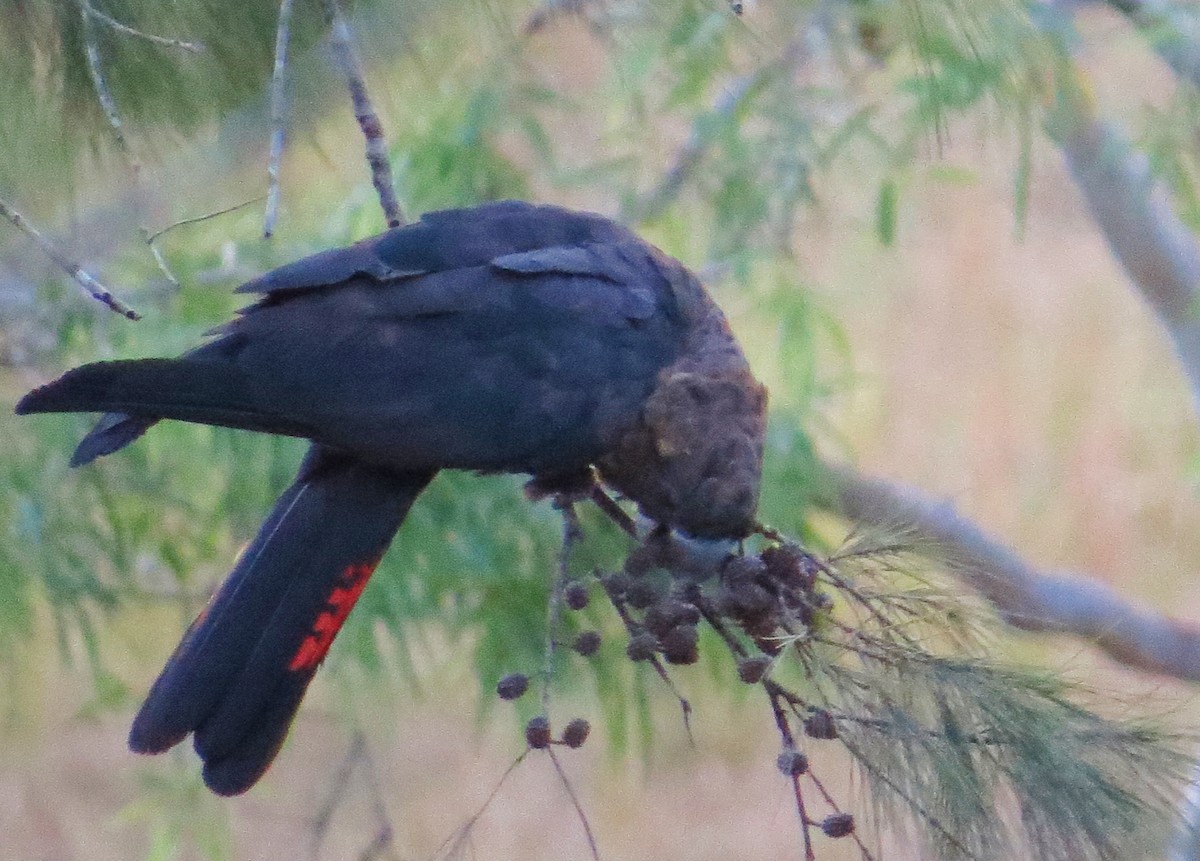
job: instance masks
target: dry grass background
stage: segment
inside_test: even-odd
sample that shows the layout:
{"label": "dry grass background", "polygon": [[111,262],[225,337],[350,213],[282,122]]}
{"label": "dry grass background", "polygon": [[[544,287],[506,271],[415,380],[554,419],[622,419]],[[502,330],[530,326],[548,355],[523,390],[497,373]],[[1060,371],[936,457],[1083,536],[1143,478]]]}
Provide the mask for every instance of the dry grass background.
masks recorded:
{"label": "dry grass background", "polygon": [[[1013,235],[1010,155],[969,130],[953,130],[940,159],[976,172],[971,183],[949,184],[918,171],[905,187],[897,246],[881,250],[861,220],[870,200],[844,200],[815,214],[801,241],[810,281],[847,330],[856,364],[857,386],[834,406],[834,421],[864,470],[908,481],[946,498],[1038,564],[1086,571],[1141,603],[1200,622],[1194,568],[1200,553],[1200,503],[1196,491],[1197,430],[1191,405],[1168,344],[1113,262],[1053,149],[1037,150],[1025,236]],[[701,705],[695,749],[687,745],[671,707],[658,710],[660,733],[648,756],[608,757],[598,743],[566,758],[607,859],[799,859],[798,833],[786,786],[773,769],[775,739],[760,703]],[[130,815],[141,773],[164,766],[139,761],[124,750],[125,719],[81,720],[76,715],[88,683],[48,658],[23,676],[38,710],[4,729],[0,752],[0,858],[15,861],[104,861],[147,857],[146,829]],[[425,858],[474,811],[520,748],[516,729],[502,708],[480,730],[465,686],[450,683],[423,702],[369,708],[372,755],[396,837],[397,858]],[[311,821],[347,744],[329,708],[338,701],[336,685],[322,679],[307,704],[290,745],[263,786],[231,804],[237,858],[305,858]],[[588,857],[577,822],[546,761],[535,759],[519,770],[480,824],[465,858],[564,859]],[[1185,699],[1184,712],[1195,712],[1187,690],[1118,670],[1072,640],[1025,639],[1021,651],[1134,697],[1157,691]],[[1169,93],[1169,79],[1154,62],[1113,36],[1095,70],[1119,112],[1145,93]],[[356,858],[375,830],[370,797],[354,782],[329,831],[323,858]],[[822,859],[854,858],[849,846],[821,845]],[[182,815],[203,817],[207,798]],[[846,770],[836,758],[825,765],[828,774]]]}

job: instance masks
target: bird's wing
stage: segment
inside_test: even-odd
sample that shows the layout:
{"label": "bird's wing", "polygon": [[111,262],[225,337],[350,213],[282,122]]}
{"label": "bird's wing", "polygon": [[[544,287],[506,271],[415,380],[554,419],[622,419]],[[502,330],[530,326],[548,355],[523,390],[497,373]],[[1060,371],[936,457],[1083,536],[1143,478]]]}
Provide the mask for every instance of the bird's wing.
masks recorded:
{"label": "bird's wing", "polygon": [[389,231],[346,248],[324,251],[278,268],[239,287],[238,292],[274,295],[332,286],[359,277],[385,281],[483,265],[503,256],[547,248],[627,241],[634,238],[628,231],[602,216],[517,201],[501,201],[470,208],[427,212],[418,222]]}
{"label": "bird's wing", "polygon": [[[264,297],[216,332],[220,337],[176,360],[94,365],[75,371],[23,402],[24,412],[47,409],[116,410],[132,416],[175,418],[303,436],[400,469],[464,468],[511,471],[550,472],[594,459],[614,432],[635,419],[658,374],[680,352],[685,332],[662,257],[612,221],[551,208],[508,203],[436,214],[357,246],[307,258],[246,285]],[[368,258],[383,261],[371,270]]]}

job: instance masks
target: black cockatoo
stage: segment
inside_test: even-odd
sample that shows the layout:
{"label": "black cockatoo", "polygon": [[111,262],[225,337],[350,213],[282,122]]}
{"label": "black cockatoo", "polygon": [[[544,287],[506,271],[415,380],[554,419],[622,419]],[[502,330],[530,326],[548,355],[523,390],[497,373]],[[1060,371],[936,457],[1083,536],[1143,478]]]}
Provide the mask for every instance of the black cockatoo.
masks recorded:
{"label": "black cockatoo", "polygon": [[17,413],[104,411],[104,416],[80,444],[71,462],[79,466],[131,443],[161,418],[307,438],[313,442],[299,472],[231,573],[178,645],[133,723],[129,745],[138,752],[161,753],[193,733],[208,787],[220,794],[242,793],[259,779],[278,751],[314,673],[411,505],[439,469],[526,474],[550,488],[591,473],[638,505],[646,517],[699,538],[740,538],[752,531],[760,481],[766,398],[717,307],[686,267],[604,217],[515,201],[427,214],[417,223],[283,266],[238,288],[261,297],[206,343],[178,358],[99,362],[77,368],[21,399]]}

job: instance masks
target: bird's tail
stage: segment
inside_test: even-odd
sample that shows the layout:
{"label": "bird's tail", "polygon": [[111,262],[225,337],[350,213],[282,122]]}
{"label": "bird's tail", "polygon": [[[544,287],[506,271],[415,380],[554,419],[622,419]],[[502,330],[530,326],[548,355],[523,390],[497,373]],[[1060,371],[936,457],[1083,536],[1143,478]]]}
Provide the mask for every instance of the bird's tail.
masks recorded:
{"label": "bird's tail", "polygon": [[312,435],[309,426],[264,405],[263,389],[233,364],[195,352],[176,359],[141,359],[91,363],[68,371],[63,376],[28,393],[16,406],[16,414],[59,412],[106,412],[94,430],[81,442],[70,462],[76,466],[113,452],[136,439],[159,419],[171,419],[305,437]]}
{"label": "bird's tail", "polygon": [[176,648],[134,721],[128,742],[135,752],[165,752],[193,731],[195,747],[204,763],[203,779],[213,791],[226,796],[244,792],[261,777],[279,750],[306,689],[346,617],[410,507],[432,476],[388,472],[314,446],[293,485],[285,492],[236,567]]}

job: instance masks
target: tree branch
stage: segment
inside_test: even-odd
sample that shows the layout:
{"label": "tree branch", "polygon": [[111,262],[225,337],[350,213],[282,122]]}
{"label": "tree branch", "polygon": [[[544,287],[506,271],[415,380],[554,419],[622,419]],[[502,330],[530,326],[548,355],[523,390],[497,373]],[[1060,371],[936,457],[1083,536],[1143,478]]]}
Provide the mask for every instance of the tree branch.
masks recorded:
{"label": "tree branch", "polygon": [[[83,29],[86,63],[97,99],[110,126],[118,149],[126,161],[131,173],[135,192],[139,202],[142,197],[141,164],[129,143],[115,102],[102,68],[90,7],[86,0],[78,0]],[[178,287],[179,283],[171,271],[161,253],[151,240],[151,231],[143,223],[139,230],[160,270],[173,286]]]}
{"label": "tree branch", "polygon": [[955,511],[950,501],[932,499],[916,489],[877,478],[866,477],[844,466],[827,466],[833,493],[824,506],[854,521],[890,529],[910,527],[935,541],[948,556],[953,571],[961,580],[991,602],[1005,621],[1025,631],[1065,633],[1088,639],[1121,664],[1140,670],[1190,681],[1200,681],[1200,628],[1131,606],[1108,587],[1078,575],[1044,572],[1025,563],[1010,548]]}
{"label": "tree branch", "polygon": [[202,53],[205,49],[204,45],[175,38],[165,37],[145,32],[129,26],[92,6],[87,0],[80,0],[87,14],[119,33],[141,39],[162,47],[178,48],[193,53]]}
{"label": "tree branch", "polygon": [[405,221],[395,191],[382,124],[368,95],[362,69],[354,49],[349,25],[337,0],[323,0],[331,35],[331,42],[337,62],[346,78],[353,104],[355,116],[366,140],[366,157],[371,170],[372,181],[378,195],[389,228],[401,226]]}
{"label": "tree branch", "polygon": [[1200,248],[1194,236],[1172,210],[1163,191],[1154,184],[1146,158],[1136,151],[1118,127],[1100,120],[1080,81],[1066,83],[1047,125],[1049,133],[1058,142],[1068,166],[1108,244],[1136,288],[1156,312],[1172,340],[1192,391],[1194,403],[1200,410],[1200,321],[1195,312],[1200,296]]}
{"label": "tree branch", "polygon": [[270,111],[272,128],[268,160],[268,192],[264,217],[263,238],[269,238],[273,235],[278,215],[281,192],[279,175],[285,142],[287,106],[286,80],[287,56],[290,39],[290,26],[294,1],[290,0],[280,0],[271,88],[271,106]]}
{"label": "tree branch", "polygon": [[1108,4],[1123,14],[1141,31],[1149,36],[1154,49],[1179,77],[1200,87],[1200,21],[1195,4],[1166,3],[1161,0],[1105,0]]}
{"label": "tree branch", "polygon": [[82,287],[87,294],[113,311],[131,320],[141,320],[141,315],[116,298],[104,285],[83,269],[81,264],[68,257],[34,227],[16,210],[0,198],[0,215],[6,219],[38,245],[48,257]]}

